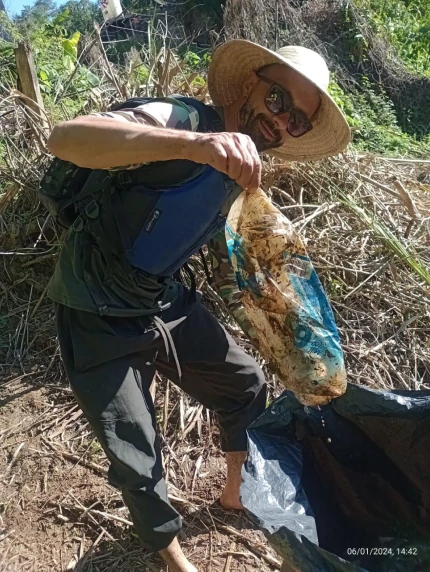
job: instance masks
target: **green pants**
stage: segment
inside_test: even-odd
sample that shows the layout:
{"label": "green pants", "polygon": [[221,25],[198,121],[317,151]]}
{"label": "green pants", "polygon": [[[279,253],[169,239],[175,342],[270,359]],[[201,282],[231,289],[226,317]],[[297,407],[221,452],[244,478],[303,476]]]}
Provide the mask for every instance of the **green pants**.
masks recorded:
{"label": "green pants", "polygon": [[263,374],[256,362],[240,348],[202,304],[194,299],[190,300],[188,291],[182,287],[179,297],[171,307],[159,314],[171,335],[182,372],[180,377],[171,351],[167,356],[164,336],[148,317],[121,318],[102,316],[56,305],[58,332],[63,360],[70,383],[79,404],[110,461],[109,482],[122,490],[123,497],[142,543],[150,551],[157,551],[168,546],[181,528],[181,517],[168,501],[166,487],[162,474],[161,456],[153,404],[149,391],[155,370],[164,375],[198,401],[218,414],[221,434],[221,443],[223,451],[242,451],[247,449],[246,427],[264,410],[266,402],[266,387]]}

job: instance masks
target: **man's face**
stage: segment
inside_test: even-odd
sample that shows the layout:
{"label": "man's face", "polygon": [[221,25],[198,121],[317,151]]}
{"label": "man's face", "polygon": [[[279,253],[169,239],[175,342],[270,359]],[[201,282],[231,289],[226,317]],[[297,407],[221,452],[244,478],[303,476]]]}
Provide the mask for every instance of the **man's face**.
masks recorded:
{"label": "man's face", "polygon": [[[287,128],[290,114],[286,113],[276,115],[267,108],[265,101],[271,86],[268,82],[259,78],[256,72],[251,72],[244,84],[244,100],[238,110],[238,131],[250,136],[259,152],[282,146],[291,135],[287,132]],[[295,71],[278,63],[265,67],[258,72],[268,80],[271,80],[284,89],[291,95],[294,108],[301,110],[310,121],[320,105],[320,97],[318,89]]]}

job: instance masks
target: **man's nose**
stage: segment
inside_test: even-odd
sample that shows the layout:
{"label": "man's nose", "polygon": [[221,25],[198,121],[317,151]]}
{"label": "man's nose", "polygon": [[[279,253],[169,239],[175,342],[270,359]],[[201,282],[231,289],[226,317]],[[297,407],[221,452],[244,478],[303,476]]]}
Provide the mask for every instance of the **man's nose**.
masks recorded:
{"label": "man's nose", "polygon": [[279,130],[286,130],[288,125],[290,115],[288,111],[284,113],[278,115],[274,115],[274,117],[273,118]]}

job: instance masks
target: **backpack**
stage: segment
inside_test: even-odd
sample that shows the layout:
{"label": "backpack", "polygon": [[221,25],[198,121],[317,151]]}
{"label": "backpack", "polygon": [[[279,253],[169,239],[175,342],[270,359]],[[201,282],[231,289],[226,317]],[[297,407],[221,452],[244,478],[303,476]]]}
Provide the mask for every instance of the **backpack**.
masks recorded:
{"label": "backpack", "polygon": [[[97,192],[112,185],[113,179],[120,178],[123,171],[95,170],[79,167],[70,162],[58,158],[54,158],[42,179],[39,186],[38,195],[40,201],[46,208],[57,223],[66,228],[70,227],[76,219],[79,213],[78,204]],[[131,109],[152,101],[170,101],[187,108],[191,122],[197,110],[199,118],[198,131],[209,132],[222,131],[222,123],[217,113],[210,107],[192,98],[176,96],[161,98],[132,98],[116,106],[111,110]],[[185,125],[182,128],[188,128],[192,125]]]}

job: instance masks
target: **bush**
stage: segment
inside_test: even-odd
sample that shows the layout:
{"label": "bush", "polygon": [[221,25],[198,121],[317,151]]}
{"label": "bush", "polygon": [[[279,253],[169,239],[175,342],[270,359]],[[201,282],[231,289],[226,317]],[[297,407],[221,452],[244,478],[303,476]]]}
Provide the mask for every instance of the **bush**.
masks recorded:
{"label": "bush", "polygon": [[329,92],[337,104],[343,111],[352,130],[354,146],[360,151],[367,151],[394,156],[408,156],[427,157],[430,152],[430,138],[419,141],[413,136],[403,132],[398,123],[396,112],[393,103],[381,87],[378,91],[365,75],[361,77],[360,88],[347,93],[342,89],[334,76],[329,87]]}

